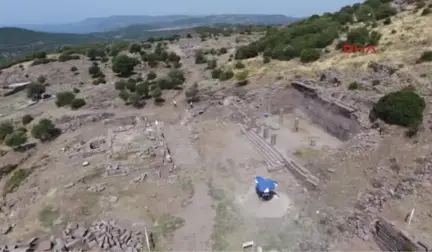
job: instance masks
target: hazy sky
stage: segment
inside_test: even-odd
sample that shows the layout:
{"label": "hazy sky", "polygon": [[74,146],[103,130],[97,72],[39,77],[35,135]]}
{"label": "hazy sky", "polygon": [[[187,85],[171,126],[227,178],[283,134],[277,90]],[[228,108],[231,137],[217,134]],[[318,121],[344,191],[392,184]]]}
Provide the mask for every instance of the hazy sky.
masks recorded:
{"label": "hazy sky", "polygon": [[364,1],[354,0],[156,0],[71,0],[1,0],[0,11],[0,25],[64,23],[79,21],[91,17],[102,17],[116,15],[151,15],[184,14],[198,15],[207,14],[284,14],[289,16],[300,17],[308,16],[314,14],[320,14],[324,12],[337,10],[345,5]]}

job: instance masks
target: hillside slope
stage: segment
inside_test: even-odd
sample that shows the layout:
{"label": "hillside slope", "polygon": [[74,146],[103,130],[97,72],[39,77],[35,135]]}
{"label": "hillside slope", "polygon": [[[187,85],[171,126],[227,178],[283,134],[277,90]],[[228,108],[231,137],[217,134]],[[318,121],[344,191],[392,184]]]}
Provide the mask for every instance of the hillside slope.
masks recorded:
{"label": "hillside slope", "polygon": [[235,15],[233,14],[223,14],[221,15],[197,16],[178,15],[156,16],[114,16],[98,18],[90,18],[76,23],[53,25],[15,25],[18,27],[38,31],[64,33],[90,33],[111,31],[133,25],[155,25],[164,28],[175,26],[211,25],[217,23],[244,24],[262,24],[266,25],[285,24],[297,20],[297,18],[289,17],[282,15],[264,15],[242,14]]}
{"label": "hillside slope", "polygon": [[113,42],[115,39],[105,36],[101,34],[97,35],[71,34],[61,33],[51,33],[39,32],[18,28],[10,27],[12,28],[0,28],[0,61],[14,58],[32,53],[38,51],[51,51],[62,45],[82,44],[105,43]]}

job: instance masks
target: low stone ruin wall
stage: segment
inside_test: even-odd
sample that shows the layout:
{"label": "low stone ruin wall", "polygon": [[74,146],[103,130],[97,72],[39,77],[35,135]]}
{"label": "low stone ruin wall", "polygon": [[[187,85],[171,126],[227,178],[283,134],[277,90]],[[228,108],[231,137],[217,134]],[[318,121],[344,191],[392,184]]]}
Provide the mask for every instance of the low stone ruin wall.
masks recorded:
{"label": "low stone ruin wall", "polygon": [[300,107],[314,123],[320,126],[332,135],[341,140],[346,141],[354,135],[360,132],[361,127],[353,113],[355,110],[337,101],[332,101],[320,96],[316,88],[301,82],[293,82],[292,86],[297,92],[300,97],[299,101],[301,102]]}
{"label": "low stone ruin wall", "polygon": [[381,218],[380,218],[375,222],[373,231],[375,240],[380,249],[384,251],[431,251],[428,247],[420,242],[414,241],[404,234],[393,225]]}

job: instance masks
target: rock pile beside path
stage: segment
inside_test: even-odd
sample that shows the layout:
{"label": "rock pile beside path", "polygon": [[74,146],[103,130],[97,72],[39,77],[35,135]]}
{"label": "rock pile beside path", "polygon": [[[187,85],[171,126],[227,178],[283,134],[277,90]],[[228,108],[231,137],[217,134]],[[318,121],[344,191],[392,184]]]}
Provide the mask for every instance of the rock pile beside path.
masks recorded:
{"label": "rock pile beside path", "polygon": [[113,220],[109,220],[107,221],[100,221],[93,223],[90,227],[86,227],[75,224],[69,224],[68,226],[63,232],[62,238],[57,238],[53,237],[45,240],[35,237],[28,241],[10,246],[0,246],[0,252],[12,252],[43,251],[63,251],[61,252],[72,251],[117,251],[140,252],[146,247],[145,232],[128,230],[121,227]]}

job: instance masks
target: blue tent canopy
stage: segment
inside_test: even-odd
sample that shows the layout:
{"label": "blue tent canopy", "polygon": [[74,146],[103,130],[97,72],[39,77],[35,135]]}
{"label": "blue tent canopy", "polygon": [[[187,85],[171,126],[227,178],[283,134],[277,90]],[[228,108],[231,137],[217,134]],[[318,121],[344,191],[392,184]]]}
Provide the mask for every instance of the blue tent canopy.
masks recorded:
{"label": "blue tent canopy", "polygon": [[259,176],[256,176],[255,181],[257,190],[264,193],[268,193],[274,191],[278,185],[276,181],[269,179],[264,178]]}

